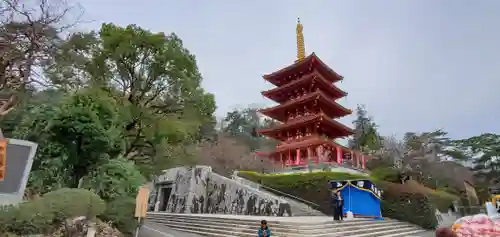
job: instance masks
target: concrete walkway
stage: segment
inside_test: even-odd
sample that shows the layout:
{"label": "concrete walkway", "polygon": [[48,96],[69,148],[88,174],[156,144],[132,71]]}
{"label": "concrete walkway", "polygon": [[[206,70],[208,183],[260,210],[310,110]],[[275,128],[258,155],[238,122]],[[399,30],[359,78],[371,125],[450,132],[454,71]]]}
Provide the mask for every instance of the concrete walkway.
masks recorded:
{"label": "concrete walkway", "polygon": [[188,233],[181,232],[173,230],[171,228],[158,224],[154,223],[146,222],[141,228],[139,232],[139,237],[202,237],[199,235]]}
{"label": "concrete walkway", "polygon": [[435,231],[425,231],[427,232],[420,233],[416,235],[405,236],[408,237],[435,237]]}

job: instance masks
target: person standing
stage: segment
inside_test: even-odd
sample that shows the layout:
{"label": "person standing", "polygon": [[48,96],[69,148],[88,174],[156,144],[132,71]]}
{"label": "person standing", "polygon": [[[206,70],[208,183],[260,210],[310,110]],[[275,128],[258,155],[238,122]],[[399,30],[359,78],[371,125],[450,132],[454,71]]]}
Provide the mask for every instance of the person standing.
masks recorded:
{"label": "person standing", "polygon": [[338,203],[337,192],[332,191],[331,201],[331,205],[333,214],[333,219],[334,221],[338,221],[339,220],[338,215],[338,209],[337,207]]}
{"label": "person standing", "polygon": [[337,191],[336,193],[337,199],[337,206],[336,204],[338,218],[337,219],[341,221],[343,221],[343,214],[344,204],[344,200],[340,192],[341,191]]}

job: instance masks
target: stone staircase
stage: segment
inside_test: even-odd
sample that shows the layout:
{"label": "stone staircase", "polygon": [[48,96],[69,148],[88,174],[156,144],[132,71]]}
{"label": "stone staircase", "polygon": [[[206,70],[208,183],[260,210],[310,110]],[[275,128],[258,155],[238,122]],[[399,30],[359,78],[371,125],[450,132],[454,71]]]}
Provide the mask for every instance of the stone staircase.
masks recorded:
{"label": "stone staircase", "polygon": [[303,217],[271,217],[249,216],[220,215],[210,214],[180,214],[157,212],[148,213],[146,222],[164,225],[176,230],[200,235],[218,237],[254,237],[260,224],[260,219],[266,219],[272,231],[273,236],[282,237],[339,237],[343,236],[358,237],[394,237],[417,236],[426,231],[418,227],[407,223],[391,220],[355,219],[350,220],[346,220],[340,223],[332,221],[330,217],[313,216]]}

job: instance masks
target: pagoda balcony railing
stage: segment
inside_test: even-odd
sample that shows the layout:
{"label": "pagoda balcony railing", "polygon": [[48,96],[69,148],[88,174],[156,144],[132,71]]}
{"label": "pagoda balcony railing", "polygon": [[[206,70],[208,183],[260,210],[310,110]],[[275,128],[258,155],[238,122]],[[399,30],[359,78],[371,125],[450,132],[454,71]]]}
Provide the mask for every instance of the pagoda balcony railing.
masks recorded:
{"label": "pagoda balcony railing", "polygon": [[285,164],[285,168],[289,168],[294,170],[301,169],[299,170],[314,169],[337,168],[345,168],[355,170],[364,173],[371,173],[367,170],[362,168],[355,165],[350,161],[344,161],[341,165],[336,162],[330,162],[312,163],[312,164],[306,161],[307,162],[301,162],[298,164],[292,162],[292,164]]}
{"label": "pagoda balcony railing", "polygon": [[309,91],[301,93],[297,95],[291,96],[289,99],[289,101],[294,101],[299,99],[305,96],[307,96],[311,94],[312,93],[318,92],[328,100],[332,102],[332,103],[336,103],[336,100],[339,100],[331,96],[330,96],[326,93],[325,93],[319,89],[314,90],[316,91]]}
{"label": "pagoda balcony railing", "polygon": [[335,161],[318,161],[318,157],[316,156],[311,157],[308,159],[304,159],[302,160],[298,163],[293,160],[286,160],[283,164],[287,167],[299,166],[320,165],[327,165],[340,166],[350,168],[360,168],[362,167],[357,167],[357,164],[354,164],[354,161],[344,155],[342,164],[340,164]]}
{"label": "pagoda balcony railing", "polygon": [[289,140],[286,140],[276,145],[277,148],[279,148],[286,145],[297,142],[303,141],[314,137],[313,136],[311,133],[310,135],[300,136],[299,138],[295,137]]}

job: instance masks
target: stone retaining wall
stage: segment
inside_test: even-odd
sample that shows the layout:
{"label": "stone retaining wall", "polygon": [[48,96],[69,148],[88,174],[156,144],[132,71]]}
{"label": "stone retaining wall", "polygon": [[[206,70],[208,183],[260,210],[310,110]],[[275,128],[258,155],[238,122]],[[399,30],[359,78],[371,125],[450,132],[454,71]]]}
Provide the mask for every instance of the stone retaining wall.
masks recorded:
{"label": "stone retaining wall", "polygon": [[[169,198],[166,211],[176,213],[199,213],[222,214],[245,215],[274,216],[291,216],[292,214],[288,203],[278,197],[265,193],[247,185],[242,184],[236,181],[212,172],[211,168],[206,166],[198,166],[194,167],[184,167],[175,169],[176,174],[173,182],[172,191]],[[167,169],[166,173],[170,172]]]}

